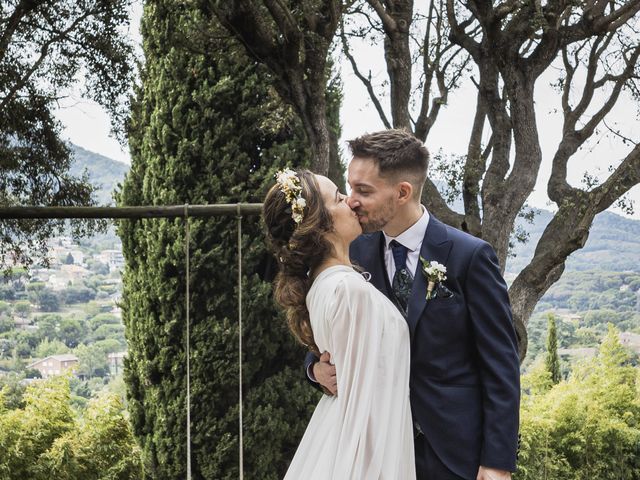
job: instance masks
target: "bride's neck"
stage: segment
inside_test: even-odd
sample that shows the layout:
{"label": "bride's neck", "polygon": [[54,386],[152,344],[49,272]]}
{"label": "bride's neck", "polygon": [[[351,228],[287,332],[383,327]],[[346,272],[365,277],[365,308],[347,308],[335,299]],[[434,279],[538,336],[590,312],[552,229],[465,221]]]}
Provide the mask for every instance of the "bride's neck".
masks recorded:
{"label": "bride's neck", "polygon": [[348,246],[336,249],[334,244],[334,248],[332,254],[328,256],[316,267],[312,273],[312,277],[315,278],[319,273],[328,268],[335,266],[341,265],[350,266],[352,265],[349,256],[349,251]]}

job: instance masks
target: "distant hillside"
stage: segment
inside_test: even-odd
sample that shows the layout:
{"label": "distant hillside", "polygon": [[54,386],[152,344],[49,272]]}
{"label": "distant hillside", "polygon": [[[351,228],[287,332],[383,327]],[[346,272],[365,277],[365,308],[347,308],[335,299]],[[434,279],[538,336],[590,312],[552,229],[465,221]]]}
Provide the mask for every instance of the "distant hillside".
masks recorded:
{"label": "distant hillside", "polygon": [[96,192],[96,197],[98,204],[103,205],[114,204],[112,193],[116,186],[123,181],[126,174],[129,169],[129,165],[122,163],[72,144],[71,146],[74,158],[70,172],[75,176],[81,176],[86,169],[89,176],[90,183],[99,188]]}
{"label": "distant hillside", "polygon": [[[629,219],[610,212],[604,212],[596,216],[585,247],[571,255],[567,262],[566,271],[602,270],[611,271],[631,271],[640,272],[640,220]],[[552,218],[553,214],[545,210],[539,210],[532,225],[525,222],[520,224],[530,235],[529,241],[525,244],[518,244],[514,250],[516,256],[508,260],[506,269],[508,273],[513,274],[519,272],[531,259],[538,241],[547,225]]]}
{"label": "distant hillside", "polygon": [[[565,272],[573,271],[602,270],[615,272],[628,271],[640,272],[640,220],[634,220],[606,211],[596,216],[594,221],[585,247],[571,255],[568,260]],[[530,262],[538,242],[544,230],[553,217],[553,213],[547,210],[539,209],[534,209],[537,213],[532,224],[527,222],[522,219],[518,219],[517,224],[525,231],[529,233],[529,239],[525,244],[517,243],[513,251],[515,255],[507,260],[505,279],[510,281]],[[461,198],[457,198],[449,205],[454,211],[463,212],[464,208]],[[443,182],[436,181],[436,186],[441,193],[447,191],[447,185]]]}

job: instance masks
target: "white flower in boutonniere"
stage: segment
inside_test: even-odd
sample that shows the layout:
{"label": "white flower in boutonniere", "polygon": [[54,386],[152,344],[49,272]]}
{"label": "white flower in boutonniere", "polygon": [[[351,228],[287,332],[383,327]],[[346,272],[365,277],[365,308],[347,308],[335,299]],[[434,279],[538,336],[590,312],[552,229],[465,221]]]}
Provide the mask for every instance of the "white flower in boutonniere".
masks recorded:
{"label": "white flower in boutonniere", "polygon": [[432,298],[434,289],[437,284],[445,280],[446,280],[446,267],[443,265],[435,261],[428,261],[420,255],[420,260],[422,264],[422,269],[428,282],[427,286],[426,299],[429,300]]}

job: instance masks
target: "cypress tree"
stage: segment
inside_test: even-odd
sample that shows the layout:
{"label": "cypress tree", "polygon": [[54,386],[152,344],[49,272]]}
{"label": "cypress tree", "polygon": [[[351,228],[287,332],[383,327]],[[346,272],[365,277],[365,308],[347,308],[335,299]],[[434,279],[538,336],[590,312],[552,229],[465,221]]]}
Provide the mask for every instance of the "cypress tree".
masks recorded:
{"label": "cypress tree", "polygon": [[[294,112],[277,97],[267,71],[247,58],[243,48],[190,4],[164,0],[146,3],[142,21],[145,63],[133,105],[129,129],[132,166],[119,194],[120,205],[150,205],[261,202],[278,168],[304,166],[310,158],[304,132]],[[119,228],[125,259],[123,313],[129,350],[125,371],[133,430],[142,445],[147,478],[160,480],[186,477],[185,256],[185,231],[183,219],[152,219],[121,222]],[[190,220],[191,403],[192,469],[194,479],[238,479],[238,434],[237,219],[225,217]],[[267,265],[262,227],[256,217],[243,219],[243,311],[244,467],[248,478],[277,479],[283,476],[319,395],[305,383],[302,370],[303,350],[295,343],[273,303],[270,284],[257,274]]]}
{"label": "cypress tree", "polygon": [[561,379],[560,365],[560,361],[557,348],[557,334],[555,316],[552,314],[548,314],[548,329],[546,345],[546,351],[545,361],[546,369],[551,373],[551,380],[553,384],[559,383]]}

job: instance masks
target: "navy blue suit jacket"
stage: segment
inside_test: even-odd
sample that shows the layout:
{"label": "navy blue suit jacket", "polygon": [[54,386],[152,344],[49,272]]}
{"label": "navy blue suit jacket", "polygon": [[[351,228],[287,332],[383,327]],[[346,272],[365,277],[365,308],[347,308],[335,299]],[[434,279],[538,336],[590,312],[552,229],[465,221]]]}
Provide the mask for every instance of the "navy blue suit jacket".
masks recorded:
{"label": "navy blue suit jacket", "polygon": [[[427,283],[420,264],[415,272],[407,319],[411,337],[411,368],[410,385],[412,413],[432,448],[440,459],[451,471],[464,478],[475,479],[479,465],[514,471],[517,453],[520,391],[517,343],[507,291],[494,250],[487,242],[444,224],[431,215],[420,253],[425,259],[443,264],[447,269],[445,285],[454,295],[426,300]],[[362,235],[352,243],[350,253],[352,261],[371,274],[371,283],[391,299],[392,294],[384,262],[384,235],[380,232]],[[314,360],[314,356],[307,356],[306,367]]]}

